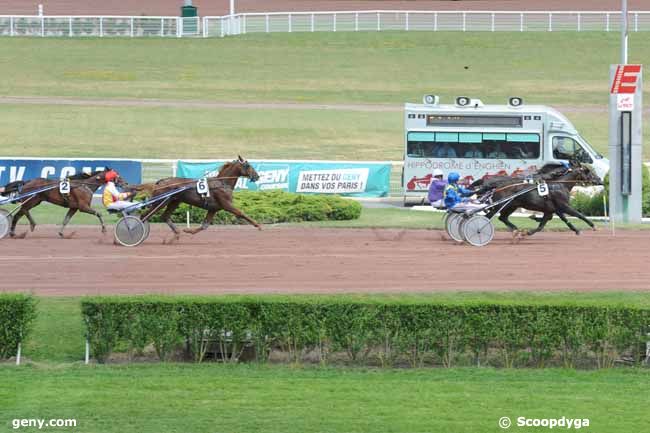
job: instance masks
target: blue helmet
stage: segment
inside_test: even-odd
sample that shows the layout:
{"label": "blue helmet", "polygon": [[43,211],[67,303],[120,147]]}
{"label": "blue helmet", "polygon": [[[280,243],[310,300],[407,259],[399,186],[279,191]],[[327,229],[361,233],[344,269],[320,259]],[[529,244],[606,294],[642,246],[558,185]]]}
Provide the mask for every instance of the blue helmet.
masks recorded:
{"label": "blue helmet", "polygon": [[449,183],[457,183],[460,178],[460,177],[459,173],[455,172],[451,172],[448,176],[448,179],[447,179]]}

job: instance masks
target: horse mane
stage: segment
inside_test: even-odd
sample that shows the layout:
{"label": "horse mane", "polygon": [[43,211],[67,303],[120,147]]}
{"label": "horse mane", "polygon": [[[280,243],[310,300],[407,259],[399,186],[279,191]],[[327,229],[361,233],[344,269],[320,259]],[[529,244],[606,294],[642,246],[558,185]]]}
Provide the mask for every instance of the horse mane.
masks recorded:
{"label": "horse mane", "polygon": [[88,173],[83,172],[67,177],[71,180],[80,180],[87,179],[100,172],[94,172],[90,174]]}

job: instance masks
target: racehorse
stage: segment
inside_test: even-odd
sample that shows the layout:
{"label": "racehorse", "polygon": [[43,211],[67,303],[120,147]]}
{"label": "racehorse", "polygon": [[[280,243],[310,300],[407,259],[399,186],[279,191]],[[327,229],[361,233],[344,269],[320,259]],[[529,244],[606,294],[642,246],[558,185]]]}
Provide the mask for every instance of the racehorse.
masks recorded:
{"label": "racehorse", "polygon": [[[77,211],[94,215],[99,219],[102,229],[102,234],[106,232],[104,222],[100,214],[91,207],[91,203],[94,192],[105,183],[105,176],[111,170],[107,168],[93,173],[81,173],[69,177],[70,183],[70,194],[62,194],[57,186],[53,188],[30,196],[29,191],[34,191],[41,188],[58,184],[58,180],[39,178],[24,182],[13,182],[5,186],[5,195],[9,192],[17,192],[28,195],[20,201],[21,207],[16,213],[12,221],[10,232],[11,237],[25,238],[27,232],[16,236],[15,229],[19,219],[23,216],[27,217],[30,223],[30,231],[34,231],[36,224],[29,211],[44,201],[69,209],[58,233],[60,237],[65,238],[63,230]],[[69,238],[75,233],[71,233]]]}
{"label": "racehorse", "polygon": [[[224,164],[219,171],[216,177],[208,177],[209,196],[205,197],[198,193],[196,188],[188,189],[170,197],[162,216],[164,220],[173,232],[173,238],[166,242],[171,243],[180,239],[180,232],[171,220],[171,216],[180,204],[184,203],[207,210],[207,214],[199,227],[194,229],[184,229],[183,231],[193,235],[208,228],[213,221],[216,212],[223,209],[246,221],[261,230],[261,225],[233,206],[232,201],[234,188],[239,177],[246,177],[253,182],[259,180],[259,175],[249,163],[238,155],[238,159]],[[154,185],[136,187],[137,189],[149,192],[153,198],[177,188],[194,183],[197,180],[184,178],[168,178],[157,181]]]}
{"label": "racehorse", "polygon": [[[532,235],[542,230],[555,213],[577,236],[581,232],[567,219],[566,215],[575,216],[589,225],[592,230],[596,230],[594,224],[580,212],[570,206],[570,193],[573,187],[580,184],[602,185],[602,181],[589,166],[576,162],[571,162],[569,166],[553,165],[543,167],[537,174],[537,178],[546,182],[549,190],[547,196],[541,196],[536,189],[531,191],[516,198],[500,210],[499,220],[503,222],[515,235],[523,234]],[[523,178],[502,178],[500,179],[490,179],[490,189],[493,202],[530,187],[530,183],[522,182]],[[542,218],[534,218],[539,224],[537,228],[523,232],[510,222],[508,218],[517,208],[523,208],[544,213]],[[490,219],[499,208],[495,208],[486,215]],[[485,191],[488,185],[484,184],[481,191]]]}

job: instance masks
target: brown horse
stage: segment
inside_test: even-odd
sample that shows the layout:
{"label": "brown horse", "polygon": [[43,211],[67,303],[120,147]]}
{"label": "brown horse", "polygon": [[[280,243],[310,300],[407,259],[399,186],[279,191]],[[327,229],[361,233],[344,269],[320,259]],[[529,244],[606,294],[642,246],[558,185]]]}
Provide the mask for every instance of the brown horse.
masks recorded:
{"label": "brown horse", "polygon": [[[261,225],[233,206],[232,202],[233,196],[233,190],[239,177],[246,177],[253,182],[259,180],[259,175],[247,161],[238,155],[238,159],[223,165],[216,176],[208,178],[209,196],[204,198],[194,187],[171,197],[168,202],[163,213],[162,218],[174,233],[174,237],[168,241],[173,242],[180,238],[180,232],[171,220],[171,216],[182,202],[208,211],[200,227],[193,229],[185,229],[184,232],[194,235],[208,228],[212,223],[216,212],[223,209],[246,221],[261,230]],[[148,187],[137,188],[143,190],[150,190],[152,198],[186,185],[196,183],[195,179],[179,178],[165,178]]]}
{"label": "brown horse", "polygon": [[106,232],[104,222],[100,214],[91,207],[91,203],[94,192],[105,183],[105,175],[112,170],[108,169],[91,173],[82,173],[70,177],[70,193],[63,195],[58,188],[59,180],[40,178],[30,180],[20,185],[20,194],[27,194],[31,191],[50,186],[54,188],[20,199],[21,206],[13,218],[10,233],[11,237],[25,238],[27,232],[17,236],[14,231],[21,216],[26,216],[30,223],[30,231],[34,231],[36,224],[29,211],[44,201],[69,209],[58,233],[60,237],[64,237],[63,230],[77,211],[94,215],[101,221],[102,233]]}

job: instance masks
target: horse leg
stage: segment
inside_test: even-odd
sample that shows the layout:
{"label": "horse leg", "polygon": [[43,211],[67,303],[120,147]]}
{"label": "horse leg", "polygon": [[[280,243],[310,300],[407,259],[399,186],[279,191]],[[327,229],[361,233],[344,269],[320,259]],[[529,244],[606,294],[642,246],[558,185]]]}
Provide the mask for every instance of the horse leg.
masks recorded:
{"label": "horse leg", "polygon": [[[74,214],[78,211],[76,210],[78,209],[70,208],[67,213],[65,217],[61,227],[58,233],[61,238],[66,238],[63,233],[65,228]],[[73,236],[75,232],[73,232],[67,237],[70,238]]]}
{"label": "horse leg", "polygon": [[200,227],[199,227],[195,229],[184,229],[183,231],[186,233],[192,234],[193,235],[198,233],[201,231],[205,230],[211,225],[213,220],[216,213],[216,210],[211,210],[209,211],[208,211]]}
{"label": "horse leg", "polygon": [[21,235],[16,236],[15,231],[17,224],[20,219],[25,213],[25,212],[22,207],[13,217],[9,234],[11,238],[17,238],[21,239],[25,237],[27,233],[26,232],[21,234]]}
{"label": "horse leg", "polygon": [[180,232],[172,221],[171,216],[178,207],[181,201],[175,200],[169,203],[165,209],[164,214],[163,212],[162,218],[174,233],[173,237],[168,240],[164,240],[162,244],[171,244],[180,239]]}
{"label": "horse leg", "polygon": [[519,230],[517,226],[510,222],[508,218],[516,209],[517,208],[509,207],[505,207],[507,208],[501,210],[500,214],[498,219],[507,226],[510,231],[513,232],[518,232]]}
{"label": "horse leg", "polygon": [[528,230],[527,233],[528,236],[531,236],[536,233],[542,231],[545,226],[547,222],[551,220],[553,216],[553,212],[545,212],[542,218],[536,218],[535,220],[539,222],[539,223],[538,227],[532,230]]}
{"label": "horse leg", "polygon": [[575,232],[576,236],[580,234],[580,230],[578,229],[567,219],[562,210],[557,209],[556,212],[557,214],[561,219],[571,230]]}
{"label": "horse leg", "polygon": [[29,220],[30,226],[30,231],[32,232],[34,231],[36,227],[36,223],[28,209],[24,213],[28,220]]}
{"label": "horse leg", "polygon": [[565,213],[578,218],[583,221],[591,227],[593,231],[596,231],[597,229],[593,223],[584,215],[580,212],[573,208],[567,205],[566,205],[562,207],[562,211]]}
{"label": "horse leg", "polygon": [[222,205],[223,209],[231,213],[240,218],[244,219],[254,226],[260,230],[262,230],[262,229],[261,225],[246,215],[240,210],[236,208],[229,202],[223,202]]}
{"label": "horse leg", "polygon": [[96,216],[99,220],[100,221],[102,234],[106,234],[106,228],[102,217],[100,213],[95,210],[88,204],[81,202],[78,205],[78,210],[84,213],[90,214]]}

